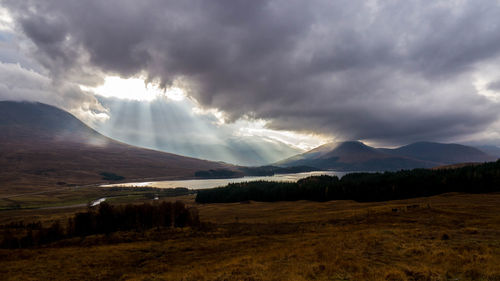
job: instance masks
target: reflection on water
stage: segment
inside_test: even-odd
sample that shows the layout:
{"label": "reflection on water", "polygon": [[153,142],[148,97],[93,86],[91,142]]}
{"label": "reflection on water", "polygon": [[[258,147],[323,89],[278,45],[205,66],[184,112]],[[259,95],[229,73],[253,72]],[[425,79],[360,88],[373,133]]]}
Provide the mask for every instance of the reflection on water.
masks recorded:
{"label": "reflection on water", "polygon": [[92,207],[96,206],[100,204],[105,201],[106,201],[106,200],[105,196],[104,198],[101,198],[97,200],[91,202],[90,205]]}
{"label": "reflection on water", "polygon": [[271,176],[250,176],[241,178],[217,179],[206,179],[184,180],[158,181],[128,183],[102,185],[102,187],[124,186],[131,187],[143,187],[145,186],[161,188],[170,188],[183,187],[191,189],[205,189],[224,186],[230,183],[234,183],[243,182],[263,180],[270,181],[288,181],[293,182],[310,176],[327,175],[342,177],[344,175],[348,172],[326,171],[313,171],[315,172],[310,172],[286,174],[278,174]]}

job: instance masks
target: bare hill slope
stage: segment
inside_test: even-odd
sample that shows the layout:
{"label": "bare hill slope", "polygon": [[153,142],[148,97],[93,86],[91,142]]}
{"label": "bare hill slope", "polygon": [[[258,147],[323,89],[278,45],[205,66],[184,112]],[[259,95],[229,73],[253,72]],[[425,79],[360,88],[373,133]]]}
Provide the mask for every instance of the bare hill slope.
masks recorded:
{"label": "bare hill slope", "polygon": [[103,181],[101,173],[112,173],[130,180],[140,178],[160,177],[165,178],[180,178],[193,177],[195,172],[199,170],[218,169],[232,169],[233,166],[223,163],[207,161],[128,145],[111,139],[100,134],[86,125],[71,114],[55,107],[39,103],[1,101],[0,107],[0,189],[4,191],[12,188],[54,186],[62,186],[70,184],[89,184]]}

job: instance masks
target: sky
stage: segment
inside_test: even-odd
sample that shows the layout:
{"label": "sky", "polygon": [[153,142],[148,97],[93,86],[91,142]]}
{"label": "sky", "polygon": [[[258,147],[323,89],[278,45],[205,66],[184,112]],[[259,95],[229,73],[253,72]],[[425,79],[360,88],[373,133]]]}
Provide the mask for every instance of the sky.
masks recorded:
{"label": "sky", "polygon": [[[0,99],[33,100],[54,104],[68,110],[104,134],[135,144],[187,155],[235,163],[256,164],[275,161],[330,141],[359,140],[376,146],[391,147],[418,141],[429,141],[500,145],[500,0],[403,1],[259,0],[187,0],[183,1],[155,0],[134,1],[130,0],[0,0]],[[252,154],[255,159],[244,162]]]}

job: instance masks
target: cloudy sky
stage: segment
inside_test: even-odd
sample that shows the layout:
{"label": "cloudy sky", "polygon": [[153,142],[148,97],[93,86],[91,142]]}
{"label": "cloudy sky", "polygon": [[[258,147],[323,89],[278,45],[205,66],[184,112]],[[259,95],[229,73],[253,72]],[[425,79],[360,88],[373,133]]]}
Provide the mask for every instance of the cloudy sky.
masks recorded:
{"label": "cloudy sky", "polygon": [[[403,1],[259,0],[186,0],[182,1],[154,0],[135,1],[131,0],[0,0],[0,99],[36,100],[60,106],[72,112],[102,132],[125,141],[175,152],[212,158],[216,155],[232,155],[234,162],[253,151],[265,162],[330,141],[361,140],[379,146],[393,146],[422,140],[500,145],[500,0]],[[212,155],[202,155],[209,147],[217,147]]]}

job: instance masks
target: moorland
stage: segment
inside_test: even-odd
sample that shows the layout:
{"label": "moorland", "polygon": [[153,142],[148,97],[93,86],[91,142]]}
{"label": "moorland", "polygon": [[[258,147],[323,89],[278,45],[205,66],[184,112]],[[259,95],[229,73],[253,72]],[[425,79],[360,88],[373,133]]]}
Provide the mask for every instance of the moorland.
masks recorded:
{"label": "moorland", "polygon": [[[44,104],[1,102],[0,126],[0,276],[2,280],[500,280],[500,195],[499,190],[500,162],[460,164],[456,161],[482,162],[496,159],[474,148],[450,144],[421,143],[392,150],[372,148],[358,142],[349,142],[321,147],[293,158],[293,165],[254,167],[241,167],[225,163],[202,160],[131,146],[105,137],[62,110]],[[185,188],[159,189],[148,187],[101,187],[99,183],[151,178],[214,178],[311,170],[310,164],[333,165],[337,167],[388,167],[395,172],[350,174],[343,177],[313,177],[294,183],[259,182],[235,184],[216,189],[196,192]],[[414,164],[422,168],[445,164],[442,168],[409,170]]]}
{"label": "moorland", "polygon": [[[250,201],[238,203],[196,204],[194,195],[163,198],[165,202],[181,201],[199,211],[200,225],[180,228],[168,227],[123,231],[69,238],[34,247],[0,250],[0,273],[4,280],[261,280],[499,280],[500,276],[500,193],[478,194],[448,193],[436,196],[384,202],[360,203],[348,200],[321,202],[304,201],[284,202],[260,202]],[[0,212],[4,225],[22,219],[27,223],[40,219],[48,227],[58,219],[62,225],[77,212],[85,212],[87,207],[69,209],[15,210]],[[152,201],[147,198],[138,204]]]}

